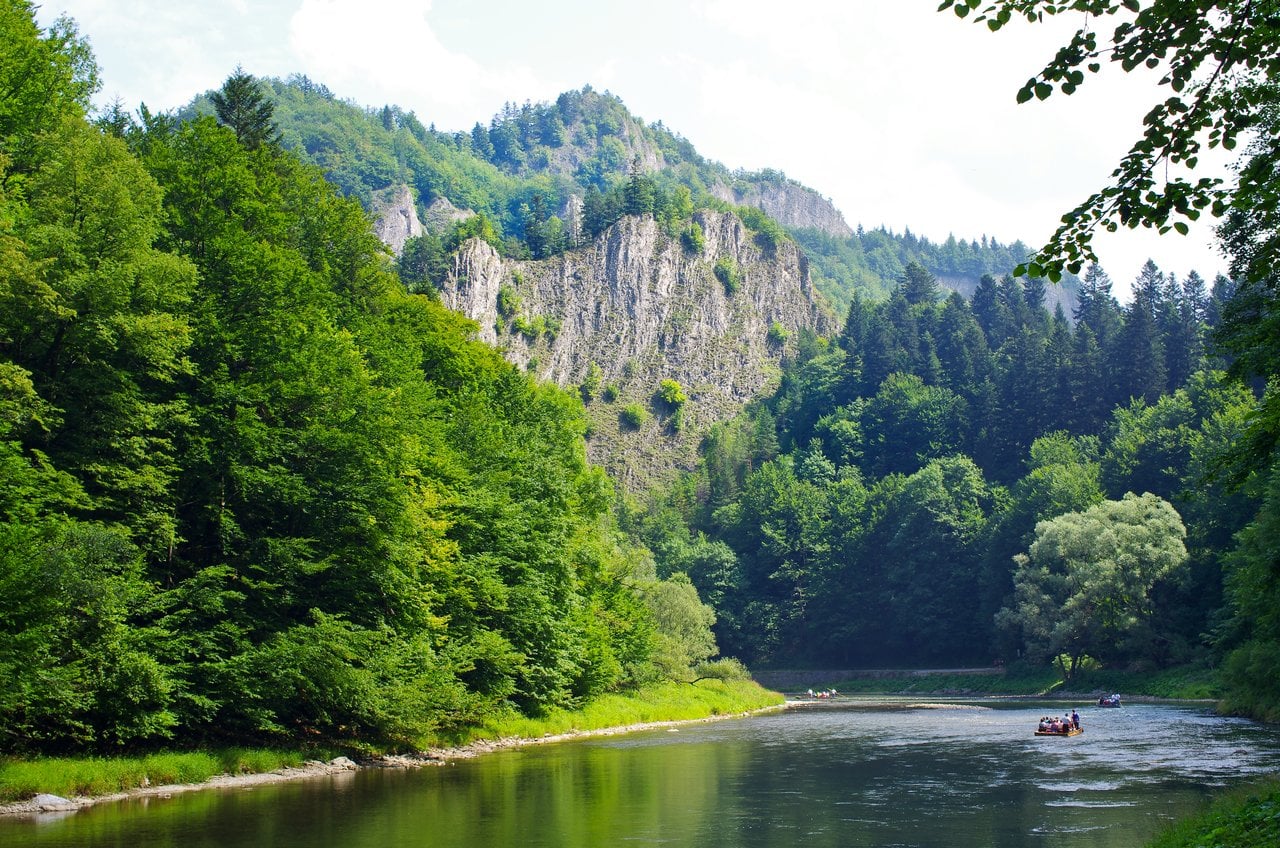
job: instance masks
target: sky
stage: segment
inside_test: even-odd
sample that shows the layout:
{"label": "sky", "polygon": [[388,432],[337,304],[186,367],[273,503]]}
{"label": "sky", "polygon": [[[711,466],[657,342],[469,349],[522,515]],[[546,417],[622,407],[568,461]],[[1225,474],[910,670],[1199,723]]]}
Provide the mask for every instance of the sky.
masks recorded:
{"label": "sky", "polygon": [[[506,103],[543,102],[586,85],[617,95],[634,114],[683,135],[705,156],[733,168],[778,170],[829,198],[852,225],[912,232],[935,240],[992,238],[1038,246],[1052,233],[1060,217],[1099,188],[1140,133],[1142,116],[1162,95],[1154,75],[1108,67],[1074,94],[1017,106],[1015,93],[1085,21],[1066,14],[1044,25],[1012,25],[997,33],[937,9],[937,0],[654,0],[628,4],[582,0],[39,0],[41,23],[69,14],[92,45],[104,83],[97,102],[168,111],[219,85],[239,66],[257,76],[282,77],[299,72],[362,106],[398,105],[441,130],[469,130],[477,121],[486,124]],[[1184,236],[1141,230],[1097,237],[1094,246],[1122,301],[1146,259],[1181,278],[1194,269],[1209,281],[1226,266],[1206,222]],[[1200,167],[1208,175],[1226,175],[1226,159]]]}

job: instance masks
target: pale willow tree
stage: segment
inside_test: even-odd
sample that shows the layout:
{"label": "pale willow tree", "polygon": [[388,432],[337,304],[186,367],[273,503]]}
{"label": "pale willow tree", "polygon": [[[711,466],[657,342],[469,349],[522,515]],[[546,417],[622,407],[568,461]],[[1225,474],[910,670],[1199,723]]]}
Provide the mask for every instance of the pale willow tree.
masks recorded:
{"label": "pale willow tree", "polygon": [[1027,553],[1016,556],[1013,603],[997,613],[996,622],[1002,628],[1020,631],[1026,655],[1031,659],[1055,659],[1069,680],[1086,657],[1104,658],[1122,655],[1148,625],[1152,614],[1151,591],[1158,581],[1176,578],[1187,560],[1184,523],[1172,505],[1153,494],[1129,494],[1118,501],[1107,501],[1083,511],[1069,513],[1037,524],[1035,540]]}

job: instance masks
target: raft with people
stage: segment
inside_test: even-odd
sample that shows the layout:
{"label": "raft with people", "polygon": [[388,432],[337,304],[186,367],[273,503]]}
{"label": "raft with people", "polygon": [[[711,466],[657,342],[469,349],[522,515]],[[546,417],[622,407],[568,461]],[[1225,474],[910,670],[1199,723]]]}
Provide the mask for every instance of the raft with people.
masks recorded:
{"label": "raft with people", "polygon": [[1079,735],[1083,733],[1083,729],[1078,727],[1071,726],[1061,730],[1038,730],[1034,731],[1034,736],[1052,736],[1069,737]]}
{"label": "raft with people", "polygon": [[1037,736],[1057,736],[1066,737],[1075,736],[1083,733],[1078,714],[1074,709],[1070,716],[1056,717],[1042,717],[1037,728],[1033,733]]}

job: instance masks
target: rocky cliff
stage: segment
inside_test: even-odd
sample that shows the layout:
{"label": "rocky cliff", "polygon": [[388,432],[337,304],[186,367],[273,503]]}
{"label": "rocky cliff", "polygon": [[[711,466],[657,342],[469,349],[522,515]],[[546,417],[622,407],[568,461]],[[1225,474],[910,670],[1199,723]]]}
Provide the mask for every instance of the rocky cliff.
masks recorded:
{"label": "rocky cliff", "polygon": [[407,185],[400,184],[374,195],[372,214],[376,234],[398,257],[402,251],[405,243],[409,238],[420,236],[423,232],[423,228],[417,215],[416,206],[412,191]]}
{"label": "rocky cliff", "polygon": [[[697,252],[665,234],[651,217],[624,217],[587,248],[542,261],[505,261],[486,243],[474,239],[455,255],[453,269],[441,291],[443,303],[478,322],[480,338],[501,347],[511,360],[543,379],[582,391],[593,426],[588,442],[589,455],[629,488],[638,488],[696,463],[698,441],[711,424],[729,417],[777,380],[781,359],[794,349],[799,331],[830,333],[834,328],[831,317],[821,308],[809,277],[807,262],[790,241],[766,250],[733,214],[705,211],[695,215],[706,241]],[[677,409],[656,396],[663,379],[678,381],[688,399]]]}
{"label": "rocky cliff", "polygon": [[736,181],[732,186],[721,184],[712,187],[711,192],[721,199],[736,205],[759,208],[785,227],[796,229],[817,229],[835,237],[848,238],[854,234],[840,211],[827,199],[814,190],[779,175],[771,176],[766,172]]}

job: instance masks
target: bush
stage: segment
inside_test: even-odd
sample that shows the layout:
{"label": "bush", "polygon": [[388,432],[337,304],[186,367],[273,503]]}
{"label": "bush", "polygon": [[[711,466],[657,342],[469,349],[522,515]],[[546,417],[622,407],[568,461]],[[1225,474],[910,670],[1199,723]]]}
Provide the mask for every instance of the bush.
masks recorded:
{"label": "bush", "polygon": [[530,342],[534,342],[544,333],[548,330],[546,319],[542,316],[536,316],[529,318],[518,316],[513,320],[513,329],[522,335]]}
{"label": "bush", "polygon": [[753,207],[738,207],[734,210],[745,226],[753,232],[757,245],[767,253],[772,253],[780,243],[787,240],[787,236],[779,224],[762,211]]}
{"label": "bush", "polygon": [[620,390],[616,384],[609,384],[604,388],[602,396],[605,401],[611,403],[617,400],[620,395]]}
{"label": "bush", "polygon": [[736,261],[731,257],[724,256],[717,259],[713,267],[713,274],[723,285],[727,296],[731,296],[740,288],[741,272]]}
{"label": "bush", "polygon": [[785,344],[790,335],[790,331],[778,322],[774,321],[770,327],[767,336],[769,342],[778,345]]}
{"label": "bush", "polygon": [[670,409],[679,409],[688,399],[679,382],[673,379],[663,379],[660,383],[657,393],[658,399]]}
{"label": "bush", "polygon": [[638,429],[651,418],[650,413],[641,405],[637,403],[631,403],[624,406],[619,414],[620,420],[624,426],[634,429]]}
{"label": "bush", "polygon": [[700,679],[735,680],[750,680],[750,673],[742,662],[734,658],[722,658],[717,660],[703,662],[695,665],[693,671],[696,677]]}
{"label": "bush", "polygon": [[521,301],[519,297],[511,287],[505,285],[500,287],[497,297],[496,306],[499,315],[509,319],[513,317],[519,312],[521,305]]}
{"label": "bush", "polygon": [[700,225],[696,222],[691,222],[681,233],[681,242],[686,251],[695,254],[699,254],[703,251],[705,244],[705,238],[704,233]]}
{"label": "bush", "polygon": [[579,386],[580,394],[584,402],[590,402],[595,396],[600,386],[602,378],[602,371],[596,362],[591,362],[588,367],[586,374]]}

